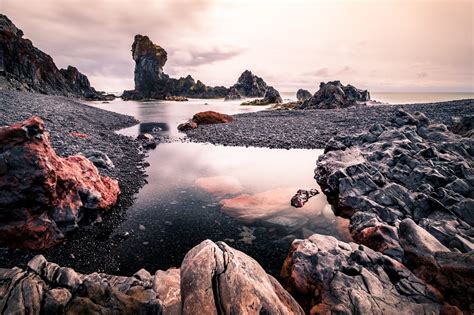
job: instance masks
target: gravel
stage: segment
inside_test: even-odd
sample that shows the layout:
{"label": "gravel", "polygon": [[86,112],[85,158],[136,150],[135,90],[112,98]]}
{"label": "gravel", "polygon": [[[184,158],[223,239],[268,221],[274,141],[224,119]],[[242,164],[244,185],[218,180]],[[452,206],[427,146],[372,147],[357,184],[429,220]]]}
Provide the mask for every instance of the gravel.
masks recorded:
{"label": "gravel", "polygon": [[250,146],[288,149],[293,148],[322,149],[331,138],[336,135],[351,135],[365,131],[376,122],[382,124],[389,121],[397,109],[401,108],[409,112],[419,111],[424,113],[434,122],[450,125],[453,117],[460,117],[474,112],[474,99],[435,103],[402,105],[379,105],[344,109],[294,110],[264,111],[234,115],[234,121],[226,124],[202,125],[195,129],[186,132],[189,139],[194,142],[209,142],[215,144],[234,146]]}
{"label": "gravel", "polygon": [[[47,259],[61,265],[72,267],[79,272],[87,272],[102,271],[112,273],[117,271],[119,265],[113,258],[114,245],[119,241],[110,240],[110,236],[113,231],[123,220],[127,209],[133,202],[134,196],[145,183],[143,164],[144,154],[139,152],[139,144],[136,140],[115,133],[116,130],[134,125],[139,122],[132,117],[111,112],[85,105],[69,98],[6,90],[0,90],[0,125],[5,125],[20,121],[35,115],[42,117],[45,122],[45,128],[49,132],[52,144],[58,155],[65,156],[76,154],[88,150],[98,150],[107,154],[115,166],[112,170],[99,169],[103,175],[109,176],[118,180],[121,188],[121,193],[117,205],[105,214],[101,223],[92,225],[86,224],[67,236],[66,241],[62,244],[41,252]],[[27,261],[38,253],[30,250],[0,248],[0,267],[26,266]],[[72,131],[87,134],[88,138],[80,138],[69,135]]]}

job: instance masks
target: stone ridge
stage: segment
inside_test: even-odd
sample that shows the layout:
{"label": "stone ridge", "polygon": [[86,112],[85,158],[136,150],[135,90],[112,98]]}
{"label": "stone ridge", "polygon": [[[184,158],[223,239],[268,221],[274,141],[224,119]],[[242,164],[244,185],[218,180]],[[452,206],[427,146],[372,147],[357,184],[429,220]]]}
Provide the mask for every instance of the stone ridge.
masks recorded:
{"label": "stone ridge", "polygon": [[70,66],[66,69],[59,70],[51,57],[34,46],[30,40],[23,38],[23,32],[15,26],[7,16],[0,14],[0,86],[21,90],[32,91],[47,94],[79,97],[89,99],[104,99],[103,93],[97,92],[90,84],[86,76],[81,73],[75,68]]}

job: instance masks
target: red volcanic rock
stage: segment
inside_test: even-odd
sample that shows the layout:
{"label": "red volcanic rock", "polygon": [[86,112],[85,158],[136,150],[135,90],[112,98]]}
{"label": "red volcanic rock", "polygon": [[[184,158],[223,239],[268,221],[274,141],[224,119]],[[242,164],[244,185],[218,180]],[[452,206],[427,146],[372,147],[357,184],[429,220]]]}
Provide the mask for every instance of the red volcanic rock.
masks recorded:
{"label": "red volcanic rock", "polygon": [[48,135],[44,128],[44,122],[40,117],[35,116],[25,121],[0,129],[0,243],[13,247],[23,247],[36,249],[47,248],[61,241],[63,233],[75,227],[77,223],[84,215],[95,213],[99,210],[106,210],[115,204],[120,191],[117,181],[100,175],[96,167],[89,160],[82,156],[71,156],[63,159],[57,155],[51,146]]}
{"label": "red volcanic rock", "polygon": [[87,138],[90,136],[88,135],[83,133],[77,132],[71,132],[69,135],[73,137],[80,138]]}
{"label": "red volcanic rock", "polygon": [[207,111],[203,112],[200,112],[194,115],[192,119],[193,121],[199,125],[204,124],[229,123],[228,122],[233,122],[233,117],[228,115],[219,113],[214,111]]}

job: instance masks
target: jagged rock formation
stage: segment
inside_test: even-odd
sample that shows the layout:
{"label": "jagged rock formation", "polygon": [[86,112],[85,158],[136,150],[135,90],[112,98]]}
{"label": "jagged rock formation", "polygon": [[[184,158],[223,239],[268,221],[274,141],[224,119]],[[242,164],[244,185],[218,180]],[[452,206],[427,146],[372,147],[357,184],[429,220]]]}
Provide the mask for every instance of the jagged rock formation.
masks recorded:
{"label": "jagged rock formation", "polygon": [[0,79],[3,83],[1,85],[11,88],[48,94],[58,95],[73,96],[90,99],[103,99],[104,95],[91,87],[87,77],[79,72],[76,68],[70,66],[66,69],[59,70],[51,57],[34,46],[30,40],[23,38],[23,32],[15,26],[7,16],[0,14]]}
{"label": "jagged rock formation", "polygon": [[132,47],[132,55],[135,62],[135,70],[134,74],[135,86],[135,90],[124,91],[122,98],[126,100],[155,99],[159,99],[172,98],[178,96],[201,98],[214,98],[223,97],[228,93],[228,89],[222,86],[214,87],[207,86],[198,80],[197,83],[189,74],[186,78],[174,79],[169,77],[163,70],[167,60],[167,52],[160,46],[155,44],[146,36],[140,35],[136,35]]}
{"label": "jagged rock formation", "polygon": [[257,99],[255,100],[242,103],[241,105],[263,105],[274,104],[278,104],[282,103],[282,99],[279,93],[276,89],[271,86],[266,89],[263,99]]}
{"label": "jagged rock formation", "polygon": [[213,111],[207,111],[201,112],[195,114],[192,119],[188,120],[188,121],[178,125],[177,129],[180,131],[184,131],[197,128],[200,125],[214,124],[221,123],[227,123],[233,121],[233,117],[229,115],[224,114]]}
{"label": "jagged rock formation", "polygon": [[321,109],[344,108],[357,105],[365,105],[367,101],[370,101],[370,95],[368,91],[358,89],[351,85],[342,85],[340,81],[332,81],[327,83],[321,82],[319,90],[311,97],[303,102],[298,108],[301,109]]}
{"label": "jagged rock formation", "polygon": [[255,75],[249,70],[245,70],[238,79],[237,83],[230,87],[229,91],[233,93],[237,93],[243,97],[263,97],[268,87],[263,79]]}
{"label": "jagged rock formation", "polygon": [[80,220],[86,216],[96,216],[98,211],[106,210],[115,204],[120,191],[117,181],[100,175],[96,167],[85,157],[80,155],[63,158],[57,156],[50,143],[48,134],[45,130],[43,119],[35,116],[23,122],[0,128],[0,244],[12,247],[24,247],[36,249],[41,249],[49,247],[61,241],[65,232],[75,228]]}
{"label": "jagged rock formation", "polygon": [[105,314],[113,313],[126,314],[268,314],[303,314],[303,310],[275,279],[266,273],[255,260],[221,242],[216,243],[206,240],[189,251],[183,261],[180,269],[171,268],[166,271],[158,270],[153,276],[143,268],[131,277],[116,276],[94,273],[88,275],[76,273],[73,269],[47,262],[43,256],[37,256],[29,262],[27,272],[18,268],[0,269],[0,311],[4,314],[55,314],[59,313],[86,314],[95,312]]}
{"label": "jagged rock formation", "polygon": [[307,90],[303,89],[299,89],[296,94],[297,101],[303,102],[312,97],[311,93]]}
{"label": "jagged rock formation", "polygon": [[[472,179],[474,141],[472,137],[464,137],[449,131],[444,124],[431,124],[425,115],[418,113],[412,115],[400,110],[388,125],[374,125],[368,133],[352,136],[334,138],[327,144],[324,155],[319,157],[315,173],[315,178],[327,196],[329,201],[341,215],[351,218],[351,233],[355,240],[400,260],[404,253],[399,244],[396,228],[402,219],[410,218],[430,233],[444,245],[453,250],[468,252],[474,249],[474,240],[473,233],[474,183]],[[472,117],[461,122],[467,126]],[[463,130],[468,127],[454,127]]]}
{"label": "jagged rock formation", "polygon": [[362,245],[338,241],[334,237],[315,234],[304,240],[295,240],[282,269],[281,275],[286,283],[286,287],[308,312],[312,314],[419,314],[460,313],[457,307],[442,303],[444,298],[441,294],[412,273],[408,268],[391,258]]}
{"label": "jagged rock formation", "polygon": [[233,100],[238,100],[243,98],[243,97],[240,93],[235,87],[231,87],[229,90],[228,94],[226,95],[224,100],[226,101]]}

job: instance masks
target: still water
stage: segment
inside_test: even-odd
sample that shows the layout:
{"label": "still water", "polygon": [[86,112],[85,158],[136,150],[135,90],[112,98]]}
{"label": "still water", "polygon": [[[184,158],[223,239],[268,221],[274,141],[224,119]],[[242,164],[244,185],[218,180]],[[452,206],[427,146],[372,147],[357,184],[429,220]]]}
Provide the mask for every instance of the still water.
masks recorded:
{"label": "still water", "polygon": [[[294,238],[306,237],[314,233],[329,234],[348,241],[347,220],[335,217],[323,194],[316,195],[304,207],[297,209],[290,206],[290,199],[298,189],[319,188],[313,178],[315,163],[322,150],[286,150],[259,148],[230,147],[175,141],[159,144],[156,149],[148,152],[147,184],[140,191],[134,204],[127,212],[127,218],[114,234],[121,235],[127,233],[128,237],[119,245],[117,256],[121,257],[121,272],[130,273],[144,267],[149,270],[164,269],[173,266],[179,266],[186,252],[204,239],[221,240],[255,258],[271,274],[277,276]],[[148,129],[150,121],[161,129],[161,133],[175,138],[184,136],[175,127],[198,111],[213,110],[228,114],[260,110],[261,107],[242,107],[239,102],[224,102],[220,100],[191,100],[187,102],[156,101],[152,102],[125,102],[118,99],[107,104],[97,102],[92,105],[105,109],[131,115],[142,121],[139,125],[119,131],[125,135],[136,136],[139,132]]]}

